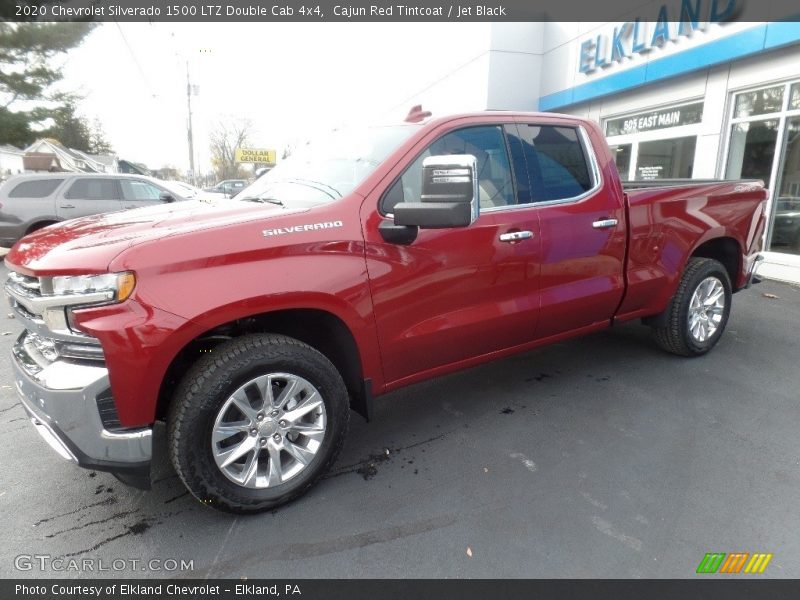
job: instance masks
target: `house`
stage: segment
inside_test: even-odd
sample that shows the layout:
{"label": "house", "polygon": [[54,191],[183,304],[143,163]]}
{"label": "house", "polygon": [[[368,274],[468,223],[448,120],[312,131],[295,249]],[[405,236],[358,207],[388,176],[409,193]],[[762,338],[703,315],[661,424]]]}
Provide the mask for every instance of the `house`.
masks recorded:
{"label": "house", "polygon": [[25,168],[23,163],[24,151],[11,145],[0,145],[0,181],[1,181],[13,175],[23,172]]}
{"label": "house", "polygon": [[[117,172],[117,158],[111,155],[93,155],[68,148],[56,140],[49,138],[43,138],[36,141],[25,149],[25,155],[32,157],[25,169],[30,171],[51,170],[57,164],[57,170],[76,172],[103,173],[110,173]],[[47,162],[41,157],[50,156],[54,161]]]}

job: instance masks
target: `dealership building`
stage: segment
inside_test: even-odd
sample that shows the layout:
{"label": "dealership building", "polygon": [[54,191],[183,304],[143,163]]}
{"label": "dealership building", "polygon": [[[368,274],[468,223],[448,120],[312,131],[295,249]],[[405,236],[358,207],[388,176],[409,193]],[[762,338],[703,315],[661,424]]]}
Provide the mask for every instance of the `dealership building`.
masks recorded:
{"label": "dealership building", "polygon": [[413,99],[437,113],[467,110],[534,110],[558,112],[591,118],[600,124],[615,156],[618,170],[624,180],[675,178],[751,178],[763,180],[770,190],[769,225],[765,238],[766,260],[761,273],[774,278],[800,283],[800,21],[756,22],[743,20],[747,15],[736,0],[654,2],[606,23],[486,23],[480,52]]}

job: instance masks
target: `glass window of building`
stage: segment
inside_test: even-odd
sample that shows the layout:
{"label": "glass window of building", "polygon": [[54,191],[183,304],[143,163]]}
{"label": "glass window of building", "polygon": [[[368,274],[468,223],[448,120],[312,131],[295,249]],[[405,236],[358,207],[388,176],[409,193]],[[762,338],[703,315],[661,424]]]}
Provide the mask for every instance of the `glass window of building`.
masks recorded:
{"label": "glass window of building", "polygon": [[630,177],[630,168],[631,162],[632,144],[623,144],[621,145],[610,146],[610,149],[614,158],[618,173],[622,181],[629,181]]}
{"label": "glass window of building", "polygon": [[697,136],[642,142],[639,146],[636,180],[647,180],[671,178],[679,178],[688,179],[692,177]]}
{"label": "glass window of building", "polygon": [[724,174],[728,178],[761,179],[771,190],[770,220],[767,239],[766,249],[773,252],[800,255],[800,82],[795,81],[734,94],[732,117],[729,132],[727,157]]}
{"label": "glass window of building", "polygon": [[693,177],[696,145],[704,110],[704,102],[693,102],[686,104],[672,105],[644,112],[605,120],[605,130],[618,172],[623,181],[676,178],[687,179]]}
{"label": "glass window of building", "polygon": [[788,120],[785,130],[784,153],[781,170],[777,187],[778,195],[775,201],[774,220],[771,243],[771,250],[800,254],[800,116]]}

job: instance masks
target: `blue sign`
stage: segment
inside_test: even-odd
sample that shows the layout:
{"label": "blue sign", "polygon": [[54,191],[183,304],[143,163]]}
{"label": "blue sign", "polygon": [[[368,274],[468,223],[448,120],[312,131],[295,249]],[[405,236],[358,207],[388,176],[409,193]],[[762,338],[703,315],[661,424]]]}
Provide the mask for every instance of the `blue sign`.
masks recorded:
{"label": "blue sign", "polygon": [[[613,36],[601,35],[583,42],[580,49],[579,70],[583,73],[591,73],[600,68],[606,68],[636,54],[644,54],[682,36],[690,37],[694,31],[704,29],[706,23],[720,23],[732,20],[736,16],[738,0],[712,0],[704,7],[704,0],[681,0],[680,12],[677,20],[672,19],[667,4],[661,6],[654,24],[637,20],[630,22],[626,22],[614,28]],[[705,21],[701,21],[701,14],[707,17]]]}

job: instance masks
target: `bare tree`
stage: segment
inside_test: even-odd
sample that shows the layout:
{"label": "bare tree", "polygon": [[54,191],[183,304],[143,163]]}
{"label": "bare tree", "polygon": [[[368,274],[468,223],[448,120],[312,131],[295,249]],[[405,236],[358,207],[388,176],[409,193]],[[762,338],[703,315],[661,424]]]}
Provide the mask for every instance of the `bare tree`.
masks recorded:
{"label": "bare tree", "polygon": [[252,121],[248,119],[232,119],[219,122],[210,135],[210,141],[211,161],[217,176],[220,180],[225,179],[238,178],[242,177],[242,169],[235,159],[235,152],[237,148],[246,147],[253,127]]}

